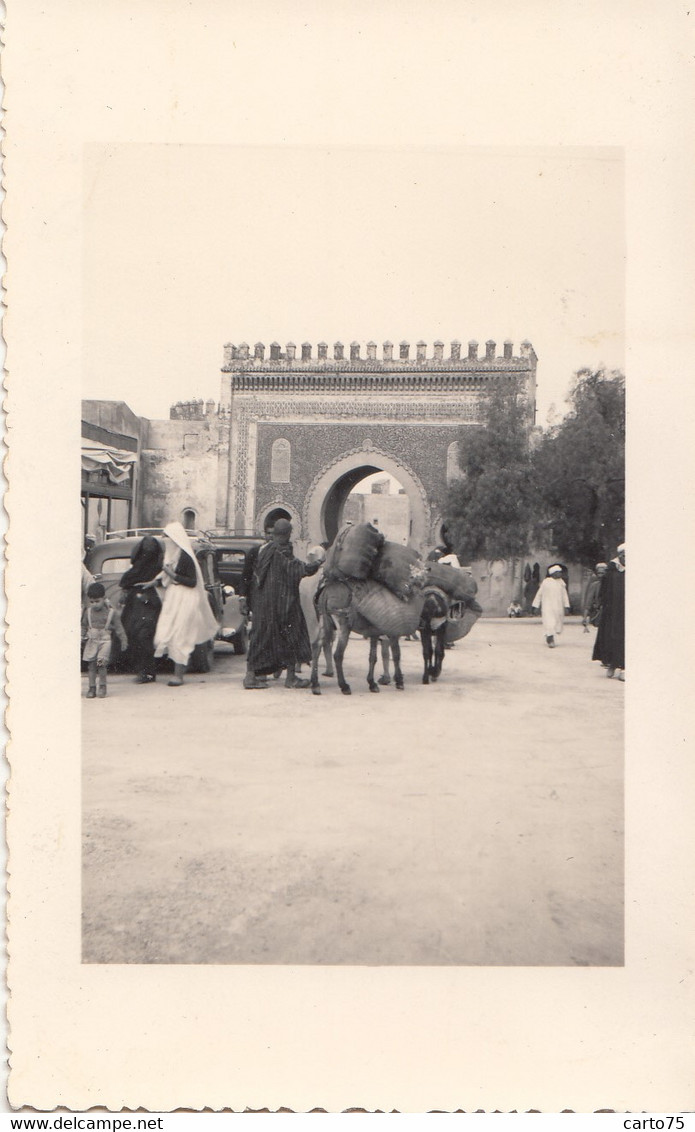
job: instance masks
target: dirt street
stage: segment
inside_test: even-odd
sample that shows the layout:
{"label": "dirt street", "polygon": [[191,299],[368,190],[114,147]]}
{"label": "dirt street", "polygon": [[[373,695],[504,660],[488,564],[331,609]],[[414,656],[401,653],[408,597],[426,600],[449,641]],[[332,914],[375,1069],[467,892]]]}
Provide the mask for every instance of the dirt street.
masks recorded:
{"label": "dirt street", "polygon": [[221,646],[212,675],[188,677],[185,687],[136,686],[130,676],[110,676],[107,700],[83,701],[84,961],[98,963],[280,963],[297,964],[620,965],[623,957],[623,686],[589,660],[595,631],[585,636],[577,619],[570,620],[556,650],[545,648],[538,620],[480,621],[466,640],[447,652],[440,682],[422,686],[420,643],[403,642],[404,692],[390,686],[370,695],[365,681],[368,643],[353,637],[345,659],[353,696],[341,696],[335,681],[322,677],[322,697],[272,682],[268,691],[242,690],[244,661]]}

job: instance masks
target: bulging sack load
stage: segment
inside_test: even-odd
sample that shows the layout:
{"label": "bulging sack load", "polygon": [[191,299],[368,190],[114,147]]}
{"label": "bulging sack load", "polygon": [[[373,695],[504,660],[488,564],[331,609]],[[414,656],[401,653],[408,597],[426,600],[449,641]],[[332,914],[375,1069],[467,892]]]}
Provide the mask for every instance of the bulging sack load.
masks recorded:
{"label": "bulging sack load", "polygon": [[445,640],[447,644],[453,643],[466,637],[481,615],[482,609],[476,601],[469,598],[467,605],[460,601],[451,604],[446,625]]}
{"label": "bulging sack load", "polygon": [[342,528],[327,554],[324,569],[327,577],[339,577],[363,580],[369,577],[374,563],[384,542],[384,535],[369,523]]}
{"label": "bulging sack load", "polygon": [[437,586],[441,589],[454,601],[465,601],[474,597],[477,592],[477,584],[471,572],[463,568],[458,569],[452,566],[435,562],[427,563],[427,578],[428,582]]}
{"label": "bulging sack load", "polygon": [[388,636],[403,636],[411,634],[418,628],[425,598],[423,592],[418,590],[406,601],[399,598],[384,585],[372,579],[370,579],[353,588],[353,608],[381,634]]}
{"label": "bulging sack load", "polygon": [[410,547],[386,540],[383,544],[372,573],[373,578],[384,585],[402,600],[406,601],[423,582],[426,576],[425,565],[420,555]]}

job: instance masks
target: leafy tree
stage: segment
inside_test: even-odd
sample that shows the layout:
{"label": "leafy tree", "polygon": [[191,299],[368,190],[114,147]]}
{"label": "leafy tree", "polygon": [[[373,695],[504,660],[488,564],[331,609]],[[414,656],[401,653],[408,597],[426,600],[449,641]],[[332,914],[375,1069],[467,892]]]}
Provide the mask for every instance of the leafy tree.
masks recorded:
{"label": "leafy tree", "polygon": [[624,536],[625,510],[625,431],[626,421],[624,376],[620,373],[583,369],[576,374],[570,397],[570,412],[563,420],[544,434],[533,456],[539,495],[539,515],[544,516],[543,526],[550,530],[554,551],[560,557],[590,565],[612,553]]}
{"label": "leafy tree", "polygon": [[469,559],[513,558],[528,553],[535,512],[536,490],[529,438],[532,421],[528,403],[519,383],[501,379],[493,388],[483,404],[480,423],[461,429],[458,445],[460,477],[450,485],[445,503],[446,527],[449,540],[458,553]]}

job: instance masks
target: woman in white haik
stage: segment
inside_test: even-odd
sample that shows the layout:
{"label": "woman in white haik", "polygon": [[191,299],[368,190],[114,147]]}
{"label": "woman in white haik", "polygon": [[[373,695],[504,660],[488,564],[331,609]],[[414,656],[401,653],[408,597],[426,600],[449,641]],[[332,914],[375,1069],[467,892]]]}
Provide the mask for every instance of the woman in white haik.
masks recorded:
{"label": "woman in white haik", "polygon": [[217,623],[210,607],[201,571],[189,537],[181,523],[173,522],[164,527],[165,545],[163,568],[152,584],[161,584],[164,589],[162,607],[155,633],[155,657],[167,655],[174,663],[174,677],[167,683],[171,686],[182,686],[184,673],[195,646],[216,637]]}
{"label": "woman in white haik", "polygon": [[569,597],[565,583],[562,578],[562,567],[558,564],[553,564],[548,569],[548,576],[543,580],[533,601],[533,610],[541,609],[542,623],[547,645],[552,648],[556,647],[555,636],[560,635],[563,627],[565,611],[569,611],[570,607]]}

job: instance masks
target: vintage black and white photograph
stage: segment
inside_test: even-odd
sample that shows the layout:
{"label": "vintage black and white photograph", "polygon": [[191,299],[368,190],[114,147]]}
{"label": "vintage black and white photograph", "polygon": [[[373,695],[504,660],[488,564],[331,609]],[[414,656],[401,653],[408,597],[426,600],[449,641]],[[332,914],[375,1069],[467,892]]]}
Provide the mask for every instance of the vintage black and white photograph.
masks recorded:
{"label": "vintage black and white photograph", "polygon": [[82,585],[82,961],[87,964],[286,964],[290,965],[616,967],[624,962],[625,422],[625,160],[620,148],[286,148],[115,144],[86,146],[84,155],[83,350],[81,421]]}
{"label": "vintage black and white photograph", "polygon": [[693,225],[692,13],[671,2],[555,4],[294,4],[163,0],[28,0],[10,6],[3,45],[8,475],[8,1104],[45,1112],[226,1112],[675,1113],[692,1107],[692,792],[688,482],[692,479]]}

